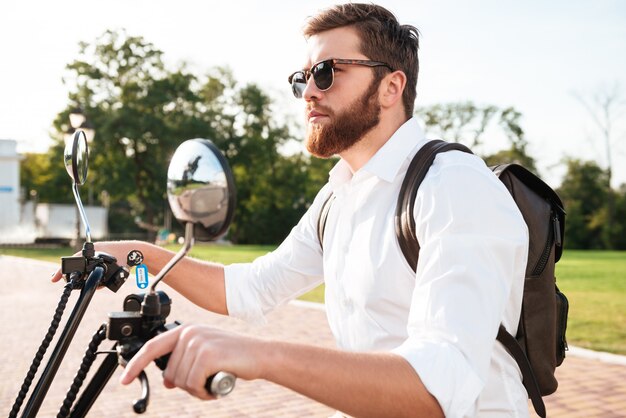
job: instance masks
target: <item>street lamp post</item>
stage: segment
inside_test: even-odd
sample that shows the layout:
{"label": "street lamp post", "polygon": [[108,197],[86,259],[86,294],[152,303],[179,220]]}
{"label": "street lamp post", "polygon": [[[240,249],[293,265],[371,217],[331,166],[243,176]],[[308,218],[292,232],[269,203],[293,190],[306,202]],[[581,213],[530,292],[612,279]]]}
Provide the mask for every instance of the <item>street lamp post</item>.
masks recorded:
{"label": "street lamp post", "polygon": [[70,125],[68,129],[72,135],[76,130],[82,130],[85,134],[88,144],[91,144],[95,136],[95,131],[94,126],[84,113],[82,109],[77,107],[71,110],[69,115]]}

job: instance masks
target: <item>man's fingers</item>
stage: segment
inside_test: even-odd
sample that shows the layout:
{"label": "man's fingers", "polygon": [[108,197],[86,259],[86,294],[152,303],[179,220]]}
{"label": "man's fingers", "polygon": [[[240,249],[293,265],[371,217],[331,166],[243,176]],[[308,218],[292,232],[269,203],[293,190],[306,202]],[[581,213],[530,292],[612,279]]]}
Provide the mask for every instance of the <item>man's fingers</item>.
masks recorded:
{"label": "man's fingers", "polygon": [[53,283],[57,282],[62,279],[62,274],[60,270],[58,270],[52,275],[51,280]]}
{"label": "man's fingers", "polygon": [[[61,270],[59,269],[52,275],[51,280],[52,283],[58,282],[63,276]],[[81,251],[74,253],[73,257],[79,256],[83,255]]]}
{"label": "man's fingers", "polygon": [[193,326],[183,325],[180,333],[178,343],[181,349],[174,349],[171,354],[168,362],[168,366],[163,376],[167,380],[179,387],[183,387],[185,378],[182,374],[186,374],[195,356],[195,347],[193,347],[193,331],[198,328]]}
{"label": "man's fingers", "polygon": [[147,342],[135,356],[130,361],[126,366],[120,378],[120,383],[126,385],[133,381],[147,365],[155,359],[160,357],[172,351],[176,345],[181,327],[177,327],[158,336]]}
{"label": "man's fingers", "polygon": [[194,360],[189,370],[186,383],[189,392],[200,399],[207,400],[215,399],[215,397],[210,394],[205,387],[207,378],[206,371],[206,360],[201,357],[203,356],[195,356]]}

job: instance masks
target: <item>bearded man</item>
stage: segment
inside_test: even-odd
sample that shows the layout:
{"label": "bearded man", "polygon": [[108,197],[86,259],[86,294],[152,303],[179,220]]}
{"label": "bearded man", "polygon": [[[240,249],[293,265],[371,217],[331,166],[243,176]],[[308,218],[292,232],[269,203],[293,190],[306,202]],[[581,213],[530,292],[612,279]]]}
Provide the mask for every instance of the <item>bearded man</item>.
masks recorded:
{"label": "bearded man", "polygon": [[[265,379],[284,386],[350,415],[380,417],[403,416],[528,416],[527,398],[515,360],[494,340],[500,322],[515,336],[520,313],[528,240],[526,225],[509,193],[479,158],[456,150],[438,155],[417,193],[414,217],[421,250],[416,273],[408,264],[397,242],[393,219],[400,187],[411,159],[427,141],[413,115],[418,69],[418,32],[413,26],[401,25],[390,11],[372,4],[346,4],[330,8],[309,19],[305,28],[308,61],[288,78],[294,95],[306,103],[307,149],[323,159],[337,154],[341,158],[305,215],[276,250],[248,264],[222,265],[190,259],[182,260],[165,279],[170,286],[207,310],[259,322],[269,310],[324,282],[327,317],[338,347],[333,349],[254,338],[199,325],[181,326],[149,341],[126,367],[121,383],[128,384],[154,359],[172,351],[164,377],[166,386],[177,386],[202,399],[211,398],[204,388],[206,378],[222,369],[245,379]],[[173,254],[145,242],[98,243],[96,248],[122,259],[132,249],[141,249],[152,271],[159,271]],[[331,193],[333,198],[322,244],[318,239],[317,222],[321,208]]]}

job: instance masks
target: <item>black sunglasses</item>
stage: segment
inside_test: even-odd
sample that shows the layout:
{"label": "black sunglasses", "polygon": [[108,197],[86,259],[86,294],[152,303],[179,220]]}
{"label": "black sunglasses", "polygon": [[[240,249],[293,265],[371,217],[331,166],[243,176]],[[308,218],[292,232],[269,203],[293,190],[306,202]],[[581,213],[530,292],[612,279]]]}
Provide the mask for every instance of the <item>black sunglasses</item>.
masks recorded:
{"label": "black sunglasses", "polygon": [[297,71],[290,75],[288,80],[292,87],[292,92],[296,98],[302,98],[304,90],[311,75],[317,88],[322,91],[326,91],[332,87],[334,80],[334,67],[338,64],[361,65],[371,67],[375,67],[384,66],[393,71],[392,67],[385,63],[371,60],[339,59],[328,59],[315,64],[308,70],[303,70]]}

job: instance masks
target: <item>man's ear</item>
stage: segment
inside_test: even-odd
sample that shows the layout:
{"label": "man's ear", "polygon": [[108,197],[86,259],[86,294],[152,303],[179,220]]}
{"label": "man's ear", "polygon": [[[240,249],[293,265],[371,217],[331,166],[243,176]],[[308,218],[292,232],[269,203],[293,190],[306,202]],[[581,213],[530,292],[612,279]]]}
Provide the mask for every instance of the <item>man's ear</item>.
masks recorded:
{"label": "man's ear", "polygon": [[402,95],[405,87],[407,78],[403,71],[397,70],[385,76],[381,82],[380,95],[380,102],[382,107],[393,107],[397,102],[402,100]]}

